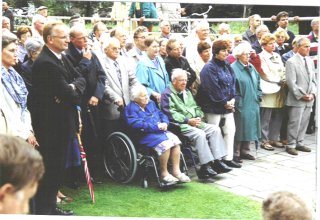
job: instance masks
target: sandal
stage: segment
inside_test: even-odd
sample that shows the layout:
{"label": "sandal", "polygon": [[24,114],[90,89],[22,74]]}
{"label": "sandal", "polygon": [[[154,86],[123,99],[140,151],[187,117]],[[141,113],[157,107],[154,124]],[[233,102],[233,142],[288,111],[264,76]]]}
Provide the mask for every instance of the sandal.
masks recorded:
{"label": "sandal", "polygon": [[180,181],[178,182],[185,183],[191,182],[191,180],[185,173],[181,173],[177,176],[174,176]]}
{"label": "sandal", "polygon": [[262,148],[269,151],[273,151],[274,149],[270,144],[266,142],[267,143],[261,143],[261,148]]}
{"label": "sandal", "polygon": [[178,179],[170,174],[168,174],[168,175],[162,178],[162,181],[165,183],[175,183],[179,181]]}
{"label": "sandal", "polygon": [[74,200],[70,197],[66,196],[61,196],[57,197],[61,200],[61,202],[69,203],[73,201]]}

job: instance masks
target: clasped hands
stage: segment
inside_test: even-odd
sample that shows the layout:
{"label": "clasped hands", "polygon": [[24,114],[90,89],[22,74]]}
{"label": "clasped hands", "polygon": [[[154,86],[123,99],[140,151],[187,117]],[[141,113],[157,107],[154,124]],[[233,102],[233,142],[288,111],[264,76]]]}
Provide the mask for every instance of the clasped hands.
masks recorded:
{"label": "clasped hands", "polygon": [[234,107],[235,103],[235,99],[234,98],[229,101],[227,101],[227,102],[224,106],[225,108],[230,110],[234,110],[235,105]]}
{"label": "clasped hands", "polygon": [[158,123],[158,126],[159,130],[166,131],[168,126],[167,124],[162,122],[163,123]]}
{"label": "clasped hands", "polygon": [[199,127],[201,124],[201,118],[199,117],[195,118],[192,118],[188,120],[188,124],[191,126],[195,127]]}

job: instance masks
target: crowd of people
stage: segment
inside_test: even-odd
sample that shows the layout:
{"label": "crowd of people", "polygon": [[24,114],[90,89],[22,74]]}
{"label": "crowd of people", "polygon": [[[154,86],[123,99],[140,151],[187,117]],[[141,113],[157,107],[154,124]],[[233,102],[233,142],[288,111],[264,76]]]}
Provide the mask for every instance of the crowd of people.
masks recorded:
{"label": "crowd of people", "polygon": [[[155,150],[159,156],[161,181],[168,183],[191,182],[190,178],[180,171],[180,135],[188,139],[193,145],[199,159],[200,169],[197,173],[199,179],[213,178],[221,173],[228,173],[234,168],[241,168],[242,160],[256,160],[250,150],[251,142],[259,143],[262,149],[272,151],[274,147],[283,148],[291,155],[298,155],[298,151],[311,152],[310,148],[304,144],[304,134],[314,132],[314,119],[316,88],[317,49],[320,18],[312,19],[309,36],[295,36],[288,28],[288,13],[284,11],[277,13],[278,29],[272,34],[257,13],[248,17],[249,27],[243,35],[232,35],[230,28],[214,39],[209,35],[209,24],[205,19],[195,23],[193,31],[187,37],[171,32],[171,25],[164,13],[161,14],[160,33],[151,33],[154,24],[143,20],[148,16],[140,13],[158,14],[154,3],[131,3],[128,13],[129,17],[142,16],[132,36],[129,35],[124,23],[109,30],[104,23],[96,19],[92,30],[87,30],[83,19],[79,16],[71,16],[68,27],[64,22],[53,20],[49,17],[45,6],[39,7],[37,15],[33,17],[32,27],[21,26],[13,33],[10,25],[2,26],[2,60],[0,94],[0,132],[20,137],[39,151],[44,161],[45,172],[34,199],[34,214],[59,215],[72,215],[73,211],[57,208],[57,197],[66,198],[59,190],[63,183],[77,189],[80,178],[80,153],[76,137],[79,132],[86,150],[93,183],[101,183],[103,175],[102,149],[106,138],[110,133],[122,129],[123,124],[137,131],[139,144]],[[180,132],[176,134],[170,131],[170,122],[178,125]],[[172,173],[168,166],[168,159],[172,160]]]}

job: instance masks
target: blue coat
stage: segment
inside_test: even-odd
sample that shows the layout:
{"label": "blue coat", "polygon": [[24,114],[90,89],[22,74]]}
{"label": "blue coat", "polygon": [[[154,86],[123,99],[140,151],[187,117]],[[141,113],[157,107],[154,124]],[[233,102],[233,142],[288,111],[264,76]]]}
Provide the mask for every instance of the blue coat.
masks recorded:
{"label": "blue coat", "polygon": [[200,78],[201,82],[199,90],[199,96],[201,96],[199,103],[205,113],[223,114],[232,112],[231,110],[225,109],[224,105],[229,101],[235,97],[235,76],[233,71],[230,65],[227,61],[220,61],[212,57],[212,60],[206,64],[203,68],[200,73]]}
{"label": "blue coat", "polygon": [[126,122],[131,128],[135,129],[140,130],[142,135],[139,138],[139,143],[143,145],[151,148],[155,147],[162,142],[168,139],[166,135],[167,131],[163,131],[158,128],[158,124],[163,122],[169,125],[169,121],[167,116],[157,108],[155,103],[151,99],[145,108],[145,111],[142,110],[140,106],[136,103],[132,101],[125,108],[124,114]]}
{"label": "blue coat", "polygon": [[167,73],[163,59],[157,55],[156,59],[158,62],[158,67],[157,69],[154,63],[153,63],[147,55],[145,55],[143,59],[138,63],[136,70],[136,76],[142,85],[143,84],[147,89],[148,95],[150,96],[152,92],[153,91],[154,91],[161,94],[170,83],[168,73]]}

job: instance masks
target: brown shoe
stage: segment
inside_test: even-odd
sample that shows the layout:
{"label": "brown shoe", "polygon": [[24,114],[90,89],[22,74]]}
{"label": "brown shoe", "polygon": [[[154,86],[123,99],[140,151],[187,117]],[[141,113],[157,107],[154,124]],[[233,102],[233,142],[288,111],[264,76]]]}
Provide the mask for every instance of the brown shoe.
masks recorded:
{"label": "brown shoe", "polygon": [[306,152],[311,152],[311,149],[309,147],[303,146],[297,146],[295,149],[299,151]]}
{"label": "brown shoe", "polygon": [[287,147],[286,150],[287,153],[293,155],[298,155],[298,153],[296,149],[295,148],[291,148]]}
{"label": "brown shoe", "polygon": [[255,160],[255,157],[249,154],[240,154],[240,158],[242,159],[251,160]]}
{"label": "brown shoe", "polygon": [[267,142],[265,143],[261,143],[261,148],[262,148],[269,151],[273,151],[275,149]]}
{"label": "brown shoe", "polygon": [[284,147],[283,143],[282,143],[278,141],[271,141],[269,142],[271,146],[272,145],[274,147],[280,148],[284,148]]}

